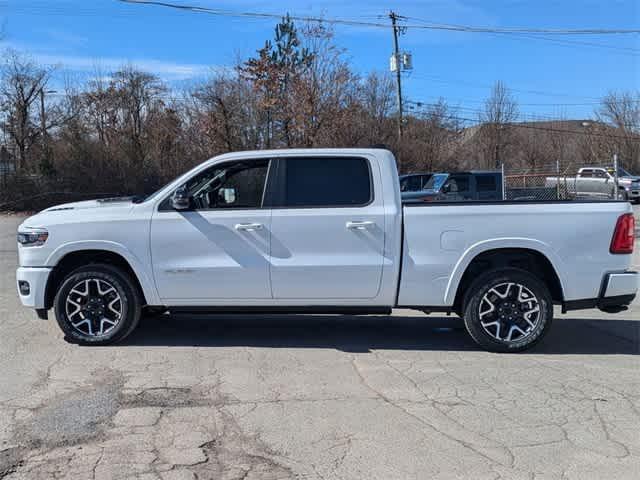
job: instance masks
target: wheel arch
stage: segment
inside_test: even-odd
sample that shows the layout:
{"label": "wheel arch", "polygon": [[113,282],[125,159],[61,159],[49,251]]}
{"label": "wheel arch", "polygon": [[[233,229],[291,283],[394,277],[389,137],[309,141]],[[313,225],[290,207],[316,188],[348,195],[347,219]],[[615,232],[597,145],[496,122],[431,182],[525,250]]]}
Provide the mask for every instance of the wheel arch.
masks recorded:
{"label": "wheel arch", "polygon": [[54,266],[45,286],[45,309],[51,309],[53,301],[58,288],[65,277],[75,269],[94,263],[101,263],[117,267],[128,273],[140,292],[143,305],[151,305],[158,304],[157,293],[153,284],[145,273],[137,259],[121,248],[115,248],[110,244],[93,244],[80,247],[60,249],[54,253],[48,263]]}
{"label": "wheel arch", "polygon": [[498,240],[484,242],[472,246],[462,255],[454,268],[445,292],[445,304],[452,305],[456,308],[460,307],[465,289],[478,273],[489,268],[506,267],[517,267],[526,269],[541,279],[550,289],[554,302],[562,303],[564,299],[564,283],[561,272],[557,267],[561,265],[561,261],[546,244],[535,240],[525,239]]}

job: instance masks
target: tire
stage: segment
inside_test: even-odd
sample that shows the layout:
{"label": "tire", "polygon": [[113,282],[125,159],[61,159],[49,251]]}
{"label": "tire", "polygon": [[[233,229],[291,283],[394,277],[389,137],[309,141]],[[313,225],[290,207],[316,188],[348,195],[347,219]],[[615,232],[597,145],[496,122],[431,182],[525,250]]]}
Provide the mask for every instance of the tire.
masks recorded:
{"label": "tire", "polygon": [[551,325],[553,317],[553,305],[551,295],[546,285],[537,277],[524,270],[512,268],[490,270],[473,281],[465,294],[463,302],[463,316],[466,329],[475,342],[485,350],[503,353],[524,351],[534,346],[545,336]]}
{"label": "tire", "polygon": [[620,189],[619,192],[619,199],[624,201],[628,201],[628,193],[626,190],[622,189]]}
{"label": "tire", "polygon": [[136,285],[127,273],[118,268],[104,264],[92,264],[73,271],[64,279],[57,291],[54,302],[54,308],[56,319],[68,342],[85,345],[108,345],[122,340],[130,334],[137,326],[141,316],[141,296]]}

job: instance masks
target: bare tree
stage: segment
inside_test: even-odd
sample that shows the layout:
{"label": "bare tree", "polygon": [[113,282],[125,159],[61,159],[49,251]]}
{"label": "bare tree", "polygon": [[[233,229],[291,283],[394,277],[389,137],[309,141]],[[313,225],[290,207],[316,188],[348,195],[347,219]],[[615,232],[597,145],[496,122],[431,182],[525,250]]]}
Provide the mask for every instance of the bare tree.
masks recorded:
{"label": "bare tree", "polygon": [[637,169],[640,165],[640,91],[634,93],[630,92],[611,92],[604,97],[596,114],[599,120],[616,128],[615,135],[611,135],[610,154],[617,153],[621,161],[626,165]]}
{"label": "bare tree", "polygon": [[27,58],[22,56],[15,52],[9,52],[2,67],[2,73],[0,89],[0,107],[2,111],[2,128],[15,146],[18,158],[18,169],[23,169],[27,166],[29,150],[34,144],[42,132],[38,125],[39,114],[37,110],[37,101],[49,79],[49,71],[38,66]]}
{"label": "bare tree", "polygon": [[504,160],[503,156],[505,149],[509,142],[509,126],[518,118],[518,106],[516,101],[506,86],[500,81],[495,83],[490,96],[485,102],[483,111],[479,115],[479,119],[483,124],[483,133],[485,148],[485,160],[487,168],[498,168]]}
{"label": "bare tree", "polygon": [[350,121],[349,117],[353,112],[353,107],[357,102],[359,79],[351,70],[344,57],[344,51],[333,44],[333,31],[326,25],[319,21],[305,25],[302,29],[302,45],[308,56],[306,66],[294,80],[291,100],[288,104],[292,127],[293,143],[297,146],[311,147],[328,145],[332,142],[342,143],[358,141],[352,138],[353,130],[344,131],[341,127]]}
{"label": "bare tree", "polygon": [[369,144],[387,144],[391,139],[396,140],[395,130],[390,129],[390,119],[395,107],[395,94],[393,80],[391,76],[385,72],[372,72],[365,79],[361,87],[361,101],[365,114],[359,121],[365,130]]}
{"label": "bare tree", "polygon": [[431,172],[439,170],[448,170],[455,169],[458,165],[457,159],[451,159],[461,125],[456,112],[447,103],[444,99],[440,98],[434,103],[428,105],[423,110],[408,116],[403,139],[403,158],[407,159],[403,163],[403,169],[409,171],[424,171]]}

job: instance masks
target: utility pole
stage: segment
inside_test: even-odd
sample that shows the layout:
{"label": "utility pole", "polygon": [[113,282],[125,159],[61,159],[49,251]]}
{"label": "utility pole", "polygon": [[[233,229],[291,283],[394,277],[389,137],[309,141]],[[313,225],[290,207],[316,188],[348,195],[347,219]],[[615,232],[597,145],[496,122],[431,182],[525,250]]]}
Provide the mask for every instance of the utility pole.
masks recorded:
{"label": "utility pole", "polygon": [[398,26],[397,22],[400,17],[395,12],[391,11],[389,15],[391,20],[393,29],[394,45],[395,70],[396,76],[396,88],[398,112],[398,136],[399,140],[402,139],[403,133],[403,108],[402,101],[401,78],[401,68],[402,60],[400,57],[398,41],[398,37],[401,27]]}

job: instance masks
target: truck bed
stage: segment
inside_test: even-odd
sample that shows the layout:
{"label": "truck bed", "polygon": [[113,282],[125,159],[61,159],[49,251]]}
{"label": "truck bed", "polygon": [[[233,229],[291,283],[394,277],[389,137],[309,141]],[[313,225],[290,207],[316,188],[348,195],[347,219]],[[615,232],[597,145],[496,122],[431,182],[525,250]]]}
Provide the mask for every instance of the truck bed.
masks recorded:
{"label": "truck bed", "polygon": [[629,203],[618,201],[504,201],[416,203],[403,204],[404,228],[402,269],[398,299],[399,305],[417,305],[419,300],[433,306],[452,306],[459,281],[469,263],[479,254],[498,248],[530,249],[545,255],[555,267],[566,301],[597,298],[603,277],[608,272],[625,270],[629,263],[628,255],[612,255],[609,251],[612,234],[619,216],[632,211]]}

